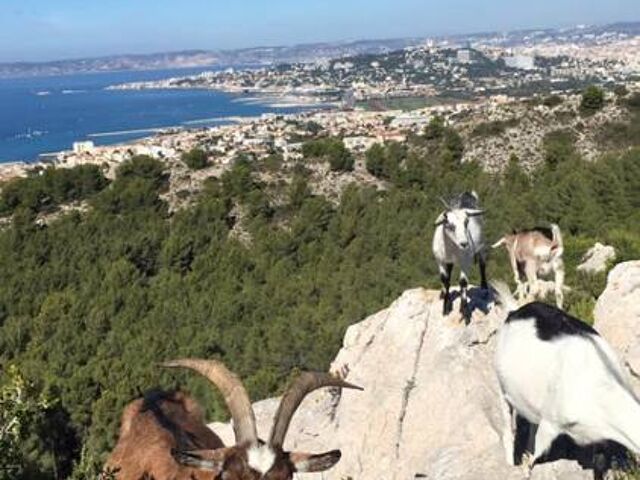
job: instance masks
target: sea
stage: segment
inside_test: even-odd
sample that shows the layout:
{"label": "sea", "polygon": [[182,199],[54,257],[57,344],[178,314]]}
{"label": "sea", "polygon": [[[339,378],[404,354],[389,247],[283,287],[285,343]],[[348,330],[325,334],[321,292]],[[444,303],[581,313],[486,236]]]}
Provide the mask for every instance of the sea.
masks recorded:
{"label": "sea", "polygon": [[172,127],[196,128],[229,123],[229,117],[257,116],[266,113],[293,113],[301,111],[303,107],[280,108],[236,94],[205,90],[105,90],[107,86],[124,83],[155,80],[197,74],[212,68],[104,73],[11,79],[0,79],[0,163],[16,161],[36,161],[43,155],[71,149],[75,141],[91,140],[97,145],[117,144],[152,135],[160,129]]}

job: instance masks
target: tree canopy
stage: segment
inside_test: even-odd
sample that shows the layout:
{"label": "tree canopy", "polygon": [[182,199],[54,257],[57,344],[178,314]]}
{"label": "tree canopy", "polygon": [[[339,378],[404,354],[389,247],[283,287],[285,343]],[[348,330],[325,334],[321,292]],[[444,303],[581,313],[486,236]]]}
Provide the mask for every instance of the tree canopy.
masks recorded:
{"label": "tree canopy", "polygon": [[597,86],[592,85],[586,88],[583,92],[580,106],[582,111],[585,113],[590,114],[602,109],[605,103],[605,94],[603,89]]}

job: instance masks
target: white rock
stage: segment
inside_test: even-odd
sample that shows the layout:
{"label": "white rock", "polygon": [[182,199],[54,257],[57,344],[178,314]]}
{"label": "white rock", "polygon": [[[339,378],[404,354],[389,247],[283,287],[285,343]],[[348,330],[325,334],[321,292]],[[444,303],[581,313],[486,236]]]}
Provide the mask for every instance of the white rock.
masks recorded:
{"label": "white rock", "polygon": [[[495,334],[505,315],[501,308],[492,308],[487,315],[475,309],[470,325],[466,327],[457,313],[442,317],[439,292],[415,288],[405,292],[388,308],[349,328],[342,347],[330,369],[345,374],[347,380],[365,388],[364,392],[345,390],[340,394],[327,389],[317,391],[306,399],[294,417],[285,444],[285,449],[316,452],[339,448],[344,456],[333,469],[323,473],[298,475],[299,480],[411,480],[417,478],[444,480],[519,480],[525,478],[523,468],[507,466],[501,442],[503,420],[499,408],[499,387],[493,365]],[[580,480],[592,478],[592,472],[583,470],[574,461],[559,461],[535,467],[531,478],[535,480]],[[255,403],[260,438],[268,437],[277,403],[274,399]],[[214,424],[213,428],[229,445],[233,437],[230,425]],[[472,292],[472,300],[481,305],[480,297]]]}
{"label": "white rock", "polygon": [[[640,374],[640,261],[632,261],[619,264],[609,273],[606,289],[599,298],[594,311],[595,327],[600,333],[609,342],[622,354],[622,358],[635,375]],[[636,381],[636,387],[640,386],[640,382]]]}
{"label": "white rock", "polygon": [[611,246],[606,245],[596,242],[596,244],[585,253],[581,260],[581,264],[577,266],[577,270],[589,273],[596,273],[605,271],[609,262],[615,260],[616,256],[615,248]]}

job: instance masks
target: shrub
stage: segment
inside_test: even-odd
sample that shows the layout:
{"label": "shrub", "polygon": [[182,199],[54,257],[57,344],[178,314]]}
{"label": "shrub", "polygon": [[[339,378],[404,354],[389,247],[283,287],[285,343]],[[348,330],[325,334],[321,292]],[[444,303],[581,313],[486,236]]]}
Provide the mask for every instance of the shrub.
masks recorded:
{"label": "shrub", "polygon": [[336,171],[352,171],[354,166],[354,161],[353,157],[349,151],[344,145],[343,140],[336,138],[327,138],[310,141],[304,144],[302,150],[305,158],[323,158],[328,160],[331,170]]}
{"label": "shrub", "polygon": [[634,121],[630,122],[608,122],[602,125],[601,130],[598,134],[598,139],[600,144],[611,149],[617,149],[636,146],[640,145],[640,121]]}
{"label": "shrub", "polygon": [[318,135],[323,129],[321,125],[314,121],[309,121],[305,124],[304,128],[307,132],[314,136]]}
{"label": "shrub", "polygon": [[550,166],[555,166],[572,158],[575,154],[575,135],[569,130],[561,129],[559,130],[551,131],[544,136],[543,140],[544,156],[546,164]]}
{"label": "shrub", "polygon": [[385,150],[383,146],[379,144],[374,144],[367,150],[365,154],[366,160],[366,168],[368,172],[377,177],[382,177],[383,175],[385,159]]}
{"label": "shrub", "polygon": [[563,103],[564,99],[559,95],[555,94],[547,96],[542,100],[542,104],[548,107],[549,108],[553,108]]}
{"label": "shrub", "polygon": [[168,185],[168,176],[161,162],[149,156],[136,156],[120,165],[116,172],[116,179],[109,189],[105,189],[102,193],[94,198],[93,205],[103,213],[118,214],[149,209],[161,212],[165,211],[166,204],[160,199],[159,194]]}
{"label": "shrub", "polygon": [[267,156],[262,162],[266,170],[273,173],[277,172],[282,169],[284,163],[284,159],[282,155],[273,153]]}
{"label": "shrub", "polygon": [[62,203],[83,200],[103,190],[108,184],[100,168],[94,165],[82,165],[71,169],[50,167],[28,177],[12,180],[4,185],[0,197],[0,214],[10,214],[19,208],[25,208],[37,213],[52,210]]}
{"label": "shrub", "polygon": [[516,126],[518,122],[516,118],[506,120],[499,120],[479,123],[472,131],[471,134],[472,137],[486,137],[497,136],[502,134],[509,128]]}
{"label": "shrub", "polygon": [[400,171],[400,165],[407,153],[406,147],[402,144],[397,142],[389,142],[384,145],[378,144],[374,144],[365,154],[367,171],[378,178],[389,180],[393,180],[397,178]]}
{"label": "shrub", "polygon": [[447,129],[445,133],[442,149],[442,158],[446,165],[457,165],[462,158],[464,150],[464,142],[458,132],[452,129]]}
{"label": "shrub", "polygon": [[0,391],[0,480],[6,480],[19,478],[26,468],[27,460],[24,454],[23,446],[29,435],[42,420],[46,411],[49,407],[49,401],[43,396],[36,393],[33,385],[27,382],[15,366],[10,366],[7,370],[5,382]]}
{"label": "shrub", "polygon": [[252,174],[254,164],[246,156],[239,156],[235,161],[232,168],[223,173],[221,179],[224,193],[229,196],[242,198],[256,187]]}
{"label": "shrub", "polygon": [[159,188],[166,185],[168,178],[163,163],[147,155],[138,155],[133,157],[129,160],[121,164],[116,171],[116,176],[118,180],[124,180],[136,178],[150,181],[154,187]]}
{"label": "shrub", "polygon": [[445,122],[443,118],[439,116],[436,116],[431,119],[424,132],[424,137],[428,140],[435,140],[440,139],[444,136],[446,129]]}
{"label": "shrub", "polygon": [[589,86],[583,91],[582,96],[580,107],[584,114],[592,114],[599,110],[604,106],[605,102],[605,96],[604,91],[602,88],[595,86]]}
{"label": "shrub", "polygon": [[203,149],[195,148],[187,152],[182,153],[182,160],[184,164],[192,170],[196,170],[205,168],[208,164],[208,157],[207,153]]}

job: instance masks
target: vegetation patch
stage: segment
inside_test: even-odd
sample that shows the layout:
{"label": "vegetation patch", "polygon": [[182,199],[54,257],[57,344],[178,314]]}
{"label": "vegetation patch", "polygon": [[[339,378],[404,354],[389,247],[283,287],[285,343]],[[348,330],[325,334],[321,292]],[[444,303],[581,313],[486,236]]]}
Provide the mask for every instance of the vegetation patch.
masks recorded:
{"label": "vegetation patch", "polygon": [[208,166],[208,157],[207,153],[203,150],[198,148],[194,148],[188,152],[183,153],[182,160],[187,167],[193,170],[197,170],[202,169]]}
{"label": "vegetation patch", "polygon": [[575,147],[576,137],[574,132],[568,129],[559,129],[547,133],[543,139],[544,159],[547,165],[554,167],[577,156]]}
{"label": "vegetation patch", "polygon": [[307,159],[322,159],[328,161],[331,170],[336,171],[349,171],[353,170],[354,164],[354,159],[350,152],[345,146],[342,140],[337,138],[323,138],[304,143],[302,148],[303,156]]}
{"label": "vegetation patch", "polygon": [[31,213],[48,212],[55,210],[60,204],[87,199],[104,189],[109,184],[99,167],[92,165],[82,165],[69,169],[52,167],[34,170],[28,177],[15,179],[4,184],[0,195],[0,215],[4,216],[14,213],[18,208]]}
{"label": "vegetation patch", "polygon": [[591,115],[603,108],[605,101],[605,94],[603,89],[594,85],[588,87],[583,91],[580,106],[581,112],[585,115]]}
{"label": "vegetation patch", "polygon": [[554,108],[564,103],[564,100],[562,96],[556,94],[552,94],[547,96],[543,98],[542,103],[544,105],[549,108]]}
{"label": "vegetation patch", "polygon": [[519,121],[515,117],[507,120],[498,120],[480,123],[472,130],[471,135],[473,137],[490,137],[502,135],[508,128],[512,128],[518,125]]}

